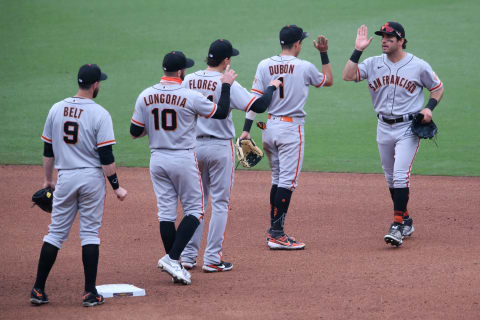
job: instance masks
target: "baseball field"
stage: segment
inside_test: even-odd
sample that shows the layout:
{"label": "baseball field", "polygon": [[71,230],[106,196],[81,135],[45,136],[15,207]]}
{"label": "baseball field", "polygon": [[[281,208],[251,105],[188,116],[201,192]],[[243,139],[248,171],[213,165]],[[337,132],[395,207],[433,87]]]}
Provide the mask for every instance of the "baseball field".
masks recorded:
{"label": "baseball field", "polygon": [[[0,258],[0,319],[37,318],[164,319],[348,319],[478,319],[480,312],[480,241],[478,217],[480,210],[480,155],[478,89],[475,84],[480,69],[474,58],[480,46],[479,1],[406,1],[391,3],[383,1],[296,1],[142,0],[136,1],[0,0],[1,69],[0,169],[2,201],[0,212],[2,222]],[[310,41],[320,33],[327,37],[335,85],[329,88],[311,88],[306,107],[304,168],[287,217],[287,229],[307,244],[305,252],[270,252],[265,245],[270,179],[266,158],[253,170],[237,170],[224,248],[226,259],[236,264],[232,272],[211,275],[194,270],[192,286],[175,286],[155,266],[163,252],[156,219],[155,199],[148,173],[149,151],[147,141],[132,141],[129,132],[130,120],[138,93],[160,80],[163,55],[170,50],[181,50],[196,63],[192,70],[203,69],[209,44],[217,38],[227,38],[241,53],[231,62],[241,84],[249,89],[259,60],[279,53],[278,32],[285,24],[297,24],[310,33],[299,56],[321,67],[320,57]],[[120,180],[130,193],[125,203],[117,202],[109,189],[103,222],[98,284],[126,282],[145,288],[148,297],[108,299],[100,308],[81,308],[83,274],[77,222],[58,258],[47,284],[51,304],[37,309],[27,303],[42,242],[50,217],[29,204],[32,193],[41,187],[43,176],[41,167],[43,144],[40,138],[47,113],[54,103],[76,93],[76,72],[83,63],[97,63],[108,76],[96,100],[112,114],[117,143],[114,150]],[[356,29],[366,23],[371,34],[386,21],[400,21],[406,29],[407,51],[428,61],[445,85],[445,95],[433,114],[440,131],[436,142],[423,140],[413,166],[412,191],[409,207],[416,222],[416,233],[397,250],[386,246],[382,238],[391,220],[391,204],[380,164],[376,141],[376,118],[366,83],[348,83],[341,80],[342,69],[353,51]],[[361,59],[381,53],[379,38],[375,38]],[[245,113],[233,112],[238,136]],[[260,130],[253,128],[252,137],[260,143]],[[256,118],[265,121],[265,114]]]}

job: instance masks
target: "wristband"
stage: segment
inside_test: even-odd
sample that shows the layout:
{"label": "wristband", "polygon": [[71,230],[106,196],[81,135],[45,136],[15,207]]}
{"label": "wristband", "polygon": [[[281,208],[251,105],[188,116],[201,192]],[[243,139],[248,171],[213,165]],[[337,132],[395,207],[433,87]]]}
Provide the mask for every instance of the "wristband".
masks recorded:
{"label": "wristband", "polygon": [[117,174],[115,173],[112,175],[107,177],[114,191],[115,190],[119,188],[119,184]]}
{"label": "wristband", "polygon": [[432,98],[430,98],[426,106],[424,107],[430,109],[432,112],[436,106],[437,106],[438,102],[436,99]]}
{"label": "wristband", "polygon": [[320,53],[322,64],[323,65],[329,64],[329,60],[327,52],[320,52]]}
{"label": "wristband", "polygon": [[350,58],[351,61],[358,64],[360,58],[363,52],[359,50],[355,49],[354,50]]}
{"label": "wristband", "polygon": [[244,128],[243,126],[243,131],[250,132],[252,124],[253,124],[253,120],[247,119],[245,119]]}

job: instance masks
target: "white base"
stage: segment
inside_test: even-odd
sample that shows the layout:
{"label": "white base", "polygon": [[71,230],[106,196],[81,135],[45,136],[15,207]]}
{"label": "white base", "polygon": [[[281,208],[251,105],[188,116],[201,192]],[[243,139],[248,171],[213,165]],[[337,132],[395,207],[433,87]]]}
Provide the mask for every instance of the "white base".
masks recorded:
{"label": "white base", "polygon": [[96,286],[97,292],[105,297],[103,298],[108,298],[126,296],[145,296],[146,294],[145,290],[129,284],[108,284],[104,285]]}

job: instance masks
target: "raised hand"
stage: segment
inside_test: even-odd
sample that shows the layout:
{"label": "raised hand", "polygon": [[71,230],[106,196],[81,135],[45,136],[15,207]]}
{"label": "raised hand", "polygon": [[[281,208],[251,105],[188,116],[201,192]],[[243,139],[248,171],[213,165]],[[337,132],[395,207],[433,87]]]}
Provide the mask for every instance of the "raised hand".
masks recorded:
{"label": "raised hand", "polygon": [[233,69],[230,69],[230,65],[227,65],[227,66],[224,73],[221,77],[221,79],[220,79],[222,83],[229,83],[231,86],[237,77],[237,75]]}
{"label": "raised hand", "polygon": [[315,40],[313,40],[314,47],[320,52],[327,52],[328,50],[328,40],[325,36],[321,35],[322,36],[318,36],[317,41]]}
{"label": "raised hand", "polygon": [[362,25],[357,31],[357,35],[355,43],[355,48],[360,51],[362,51],[366,49],[372,41],[373,37],[368,38],[368,29],[366,25]]}

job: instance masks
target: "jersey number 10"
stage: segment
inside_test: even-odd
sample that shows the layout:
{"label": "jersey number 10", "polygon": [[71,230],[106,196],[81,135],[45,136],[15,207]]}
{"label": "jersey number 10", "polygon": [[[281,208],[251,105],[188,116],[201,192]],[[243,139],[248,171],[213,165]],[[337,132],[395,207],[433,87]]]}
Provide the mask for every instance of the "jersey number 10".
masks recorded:
{"label": "jersey number 10", "polygon": [[[177,127],[177,114],[175,110],[173,109],[163,109],[161,112],[161,128],[167,131],[172,131],[176,129]],[[154,122],[155,130],[159,130],[160,128],[160,122],[159,109],[155,108],[151,111],[154,117]],[[168,118],[170,118],[170,121],[168,121]]]}

